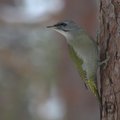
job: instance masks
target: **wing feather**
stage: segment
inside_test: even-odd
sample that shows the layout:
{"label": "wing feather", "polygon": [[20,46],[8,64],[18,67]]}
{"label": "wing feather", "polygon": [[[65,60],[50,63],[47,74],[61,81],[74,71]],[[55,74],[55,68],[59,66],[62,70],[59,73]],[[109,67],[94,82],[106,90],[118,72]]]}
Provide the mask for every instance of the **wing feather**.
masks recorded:
{"label": "wing feather", "polygon": [[79,58],[71,45],[68,45],[70,56],[72,59],[74,63],[75,63],[81,78],[82,78],[82,80],[86,81],[87,79],[86,70],[85,72],[82,66],[83,66],[83,60]]}

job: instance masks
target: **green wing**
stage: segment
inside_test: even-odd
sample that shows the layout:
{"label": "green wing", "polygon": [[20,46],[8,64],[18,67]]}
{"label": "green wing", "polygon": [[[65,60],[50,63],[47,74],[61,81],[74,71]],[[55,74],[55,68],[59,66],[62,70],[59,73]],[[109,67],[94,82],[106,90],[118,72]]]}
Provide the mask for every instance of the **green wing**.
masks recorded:
{"label": "green wing", "polygon": [[75,63],[81,78],[82,78],[82,80],[86,81],[87,79],[86,73],[83,69],[82,66],[83,64],[83,60],[79,58],[71,45],[68,45],[70,57],[71,57],[74,63]]}
{"label": "green wing", "polygon": [[99,95],[99,93],[96,85],[94,81],[94,77],[92,76],[88,81],[86,73],[83,69],[82,67],[83,63],[83,60],[79,58],[73,48],[69,45],[68,46],[70,55],[72,59],[75,63],[78,70],[80,74],[80,76],[87,86],[88,88],[89,86],[89,88],[96,97],[97,95],[97,97],[100,102],[101,99]]}

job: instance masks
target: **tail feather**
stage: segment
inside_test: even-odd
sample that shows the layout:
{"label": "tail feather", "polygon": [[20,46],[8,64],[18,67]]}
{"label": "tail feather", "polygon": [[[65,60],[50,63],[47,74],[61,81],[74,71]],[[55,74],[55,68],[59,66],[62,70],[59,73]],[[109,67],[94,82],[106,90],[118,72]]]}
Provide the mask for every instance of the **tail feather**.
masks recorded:
{"label": "tail feather", "polygon": [[96,85],[94,81],[92,80],[87,80],[86,83],[88,87],[94,95],[98,98],[99,102],[101,102],[101,98]]}

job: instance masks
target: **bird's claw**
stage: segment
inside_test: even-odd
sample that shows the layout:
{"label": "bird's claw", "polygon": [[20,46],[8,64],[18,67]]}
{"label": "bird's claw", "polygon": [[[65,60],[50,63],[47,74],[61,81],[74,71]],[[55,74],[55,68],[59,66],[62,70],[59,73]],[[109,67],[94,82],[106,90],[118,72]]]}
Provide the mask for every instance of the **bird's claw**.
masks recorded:
{"label": "bird's claw", "polygon": [[105,64],[103,68],[104,70],[107,66],[107,64],[110,58],[110,55],[109,57],[108,52],[106,52],[106,59],[102,61],[101,61],[99,65],[101,66],[101,65]]}

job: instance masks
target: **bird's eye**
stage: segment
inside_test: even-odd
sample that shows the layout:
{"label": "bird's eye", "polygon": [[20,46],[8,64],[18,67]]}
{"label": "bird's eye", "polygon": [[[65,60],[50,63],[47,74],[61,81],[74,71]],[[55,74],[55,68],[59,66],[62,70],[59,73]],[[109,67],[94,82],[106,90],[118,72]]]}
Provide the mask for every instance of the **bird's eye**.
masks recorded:
{"label": "bird's eye", "polygon": [[65,26],[64,27],[68,25],[65,23],[61,23],[61,26]]}
{"label": "bird's eye", "polygon": [[64,27],[68,25],[65,23],[59,23],[54,26],[64,26]]}

